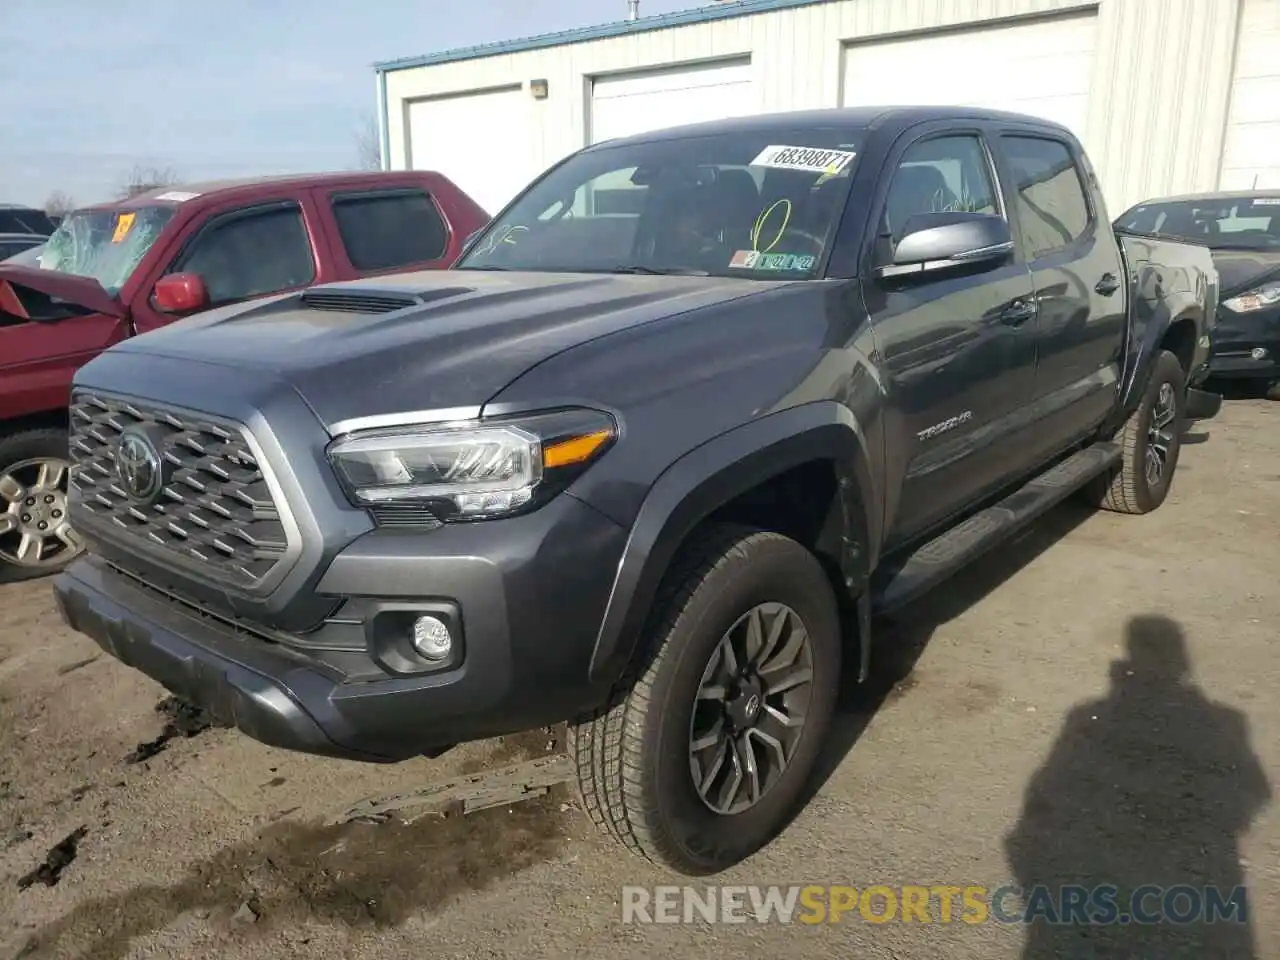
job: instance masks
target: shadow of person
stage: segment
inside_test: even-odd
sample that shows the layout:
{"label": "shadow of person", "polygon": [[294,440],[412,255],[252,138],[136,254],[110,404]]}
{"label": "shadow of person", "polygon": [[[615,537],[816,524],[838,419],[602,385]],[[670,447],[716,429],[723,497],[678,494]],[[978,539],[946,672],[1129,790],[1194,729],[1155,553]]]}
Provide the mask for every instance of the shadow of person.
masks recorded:
{"label": "shadow of person", "polygon": [[1006,916],[1021,910],[1029,922],[1023,960],[1144,957],[1251,960],[1257,956],[1240,856],[1237,840],[1270,798],[1270,786],[1249,744],[1246,718],[1241,712],[1207,699],[1192,680],[1187,646],[1179,625],[1163,616],[1139,616],[1128,623],[1127,659],[1113,663],[1109,695],[1073,709],[1049,757],[1027,787],[1021,819],[1005,840],[1007,860],[1022,891],[1021,900],[1009,898],[1001,908]]}

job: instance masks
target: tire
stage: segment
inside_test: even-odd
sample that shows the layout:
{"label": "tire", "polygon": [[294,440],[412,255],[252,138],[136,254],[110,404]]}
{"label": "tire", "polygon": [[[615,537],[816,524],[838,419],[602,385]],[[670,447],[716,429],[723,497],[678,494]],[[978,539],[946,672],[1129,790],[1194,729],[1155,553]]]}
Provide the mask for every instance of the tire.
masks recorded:
{"label": "tire", "polygon": [[1280,401],[1280,381],[1273,381],[1268,384],[1265,390],[1265,398],[1272,401]]}
{"label": "tire", "polygon": [[[1121,464],[1117,469],[1100,477],[1090,489],[1089,495],[1094,504],[1113,513],[1144,514],[1159,508],[1168,495],[1179,459],[1182,435],[1185,428],[1185,374],[1176,356],[1168,351],[1161,351],[1157,358],[1141,402],[1116,437],[1123,449]],[[1160,431],[1165,455],[1159,456],[1161,445],[1153,446],[1155,421],[1158,413],[1162,416],[1172,403],[1172,417]],[[1148,457],[1153,451],[1160,460],[1161,467],[1156,481],[1148,473]]]}
{"label": "tire", "polygon": [[[24,431],[0,437],[0,583],[20,581],[54,573],[62,569],[83,550],[83,543],[66,524],[66,487],[68,468],[68,435],[56,427]],[[42,538],[39,557],[32,556],[31,539],[23,549],[23,533]],[[55,485],[52,473],[41,471],[41,464],[56,465],[61,475]],[[42,522],[47,525],[42,530],[37,527]]]}
{"label": "tire", "polygon": [[[646,654],[604,710],[570,725],[569,742],[584,808],[600,830],[635,854],[687,876],[708,876],[739,863],[772,840],[792,811],[811,772],[829,726],[838,693],[841,655],[840,623],[836,597],[821,563],[800,544],[779,534],[721,524],[696,535],[677,558],[659,592],[643,639]],[[705,732],[712,717],[736,709],[739,722],[750,708],[750,696],[739,697],[732,708],[697,698],[707,671],[721,661],[721,641],[728,630],[760,605],[764,605],[762,624],[777,623],[768,618],[795,612],[810,640],[805,656],[812,667],[812,682],[791,688],[808,703],[800,709],[760,686],[759,713],[766,733],[779,731],[775,716],[760,705],[804,712],[785,765],[772,750],[757,769],[765,775],[757,802],[743,810],[714,810],[696,789],[691,748],[695,735]],[[789,649],[793,620],[785,621],[775,651]],[[711,745],[697,754],[705,772],[719,747]],[[755,735],[745,735],[761,751],[767,745]],[[772,670],[774,687],[784,670]]]}

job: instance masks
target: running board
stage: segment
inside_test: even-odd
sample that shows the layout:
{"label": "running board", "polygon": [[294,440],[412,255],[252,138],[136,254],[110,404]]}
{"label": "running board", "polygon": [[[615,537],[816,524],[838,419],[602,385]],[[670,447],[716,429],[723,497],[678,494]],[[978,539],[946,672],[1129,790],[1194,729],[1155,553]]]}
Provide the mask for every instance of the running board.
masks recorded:
{"label": "running board", "polygon": [[873,608],[876,614],[888,613],[915,599],[1021,529],[1121,460],[1123,450],[1118,442],[1101,442],[1078,452],[1032,480],[994,505],[979,512],[913,551],[891,569],[890,577],[875,594]]}

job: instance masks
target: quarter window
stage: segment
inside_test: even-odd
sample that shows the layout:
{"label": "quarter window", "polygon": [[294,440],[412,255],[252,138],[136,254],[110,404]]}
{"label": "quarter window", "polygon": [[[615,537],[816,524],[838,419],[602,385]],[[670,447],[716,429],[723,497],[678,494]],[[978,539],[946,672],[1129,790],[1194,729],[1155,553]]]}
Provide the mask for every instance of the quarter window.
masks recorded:
{"label": "quarter window", "polygon": [[1084,236],[1091,223],[1091,215],[1079,170],[1067,146],[1060,141],[1037,137],[1007,136],[1002,139],[1003,151],[1012,173],[1019,221],[1028,246],[1028,257],[1034,259],[1070,245]]}
{"label": "quarter window", "polygon": [[331,202],[340,234],[352,266],[361,271],[381,270],[438,260],[445,256],[448,244],[448,230],[434,203],[426,193],[416,190],[338,195]]}
{"label": "quarter window", "polygon": [[301,210],[295,203],[232,216],[215,223],[199,234],[194,243],[169,272],[191,272],[200,275],[209,293],[210,304],[215,305],[274,293],[306,285],[315,280],[315,265],[311,246]]}

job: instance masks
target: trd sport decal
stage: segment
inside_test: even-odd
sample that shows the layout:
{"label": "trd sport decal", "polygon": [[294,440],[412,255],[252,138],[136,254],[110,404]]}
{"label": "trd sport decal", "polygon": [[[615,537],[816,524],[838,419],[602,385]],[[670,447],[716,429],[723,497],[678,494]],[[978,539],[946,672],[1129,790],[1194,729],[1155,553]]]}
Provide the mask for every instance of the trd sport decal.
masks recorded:
{"label": "trd sport decal", "polygon": [[918,432],[917,436],[920,441],[931,439],[949,431],[972,419],[972,411],[967,410],[959,414]]}

